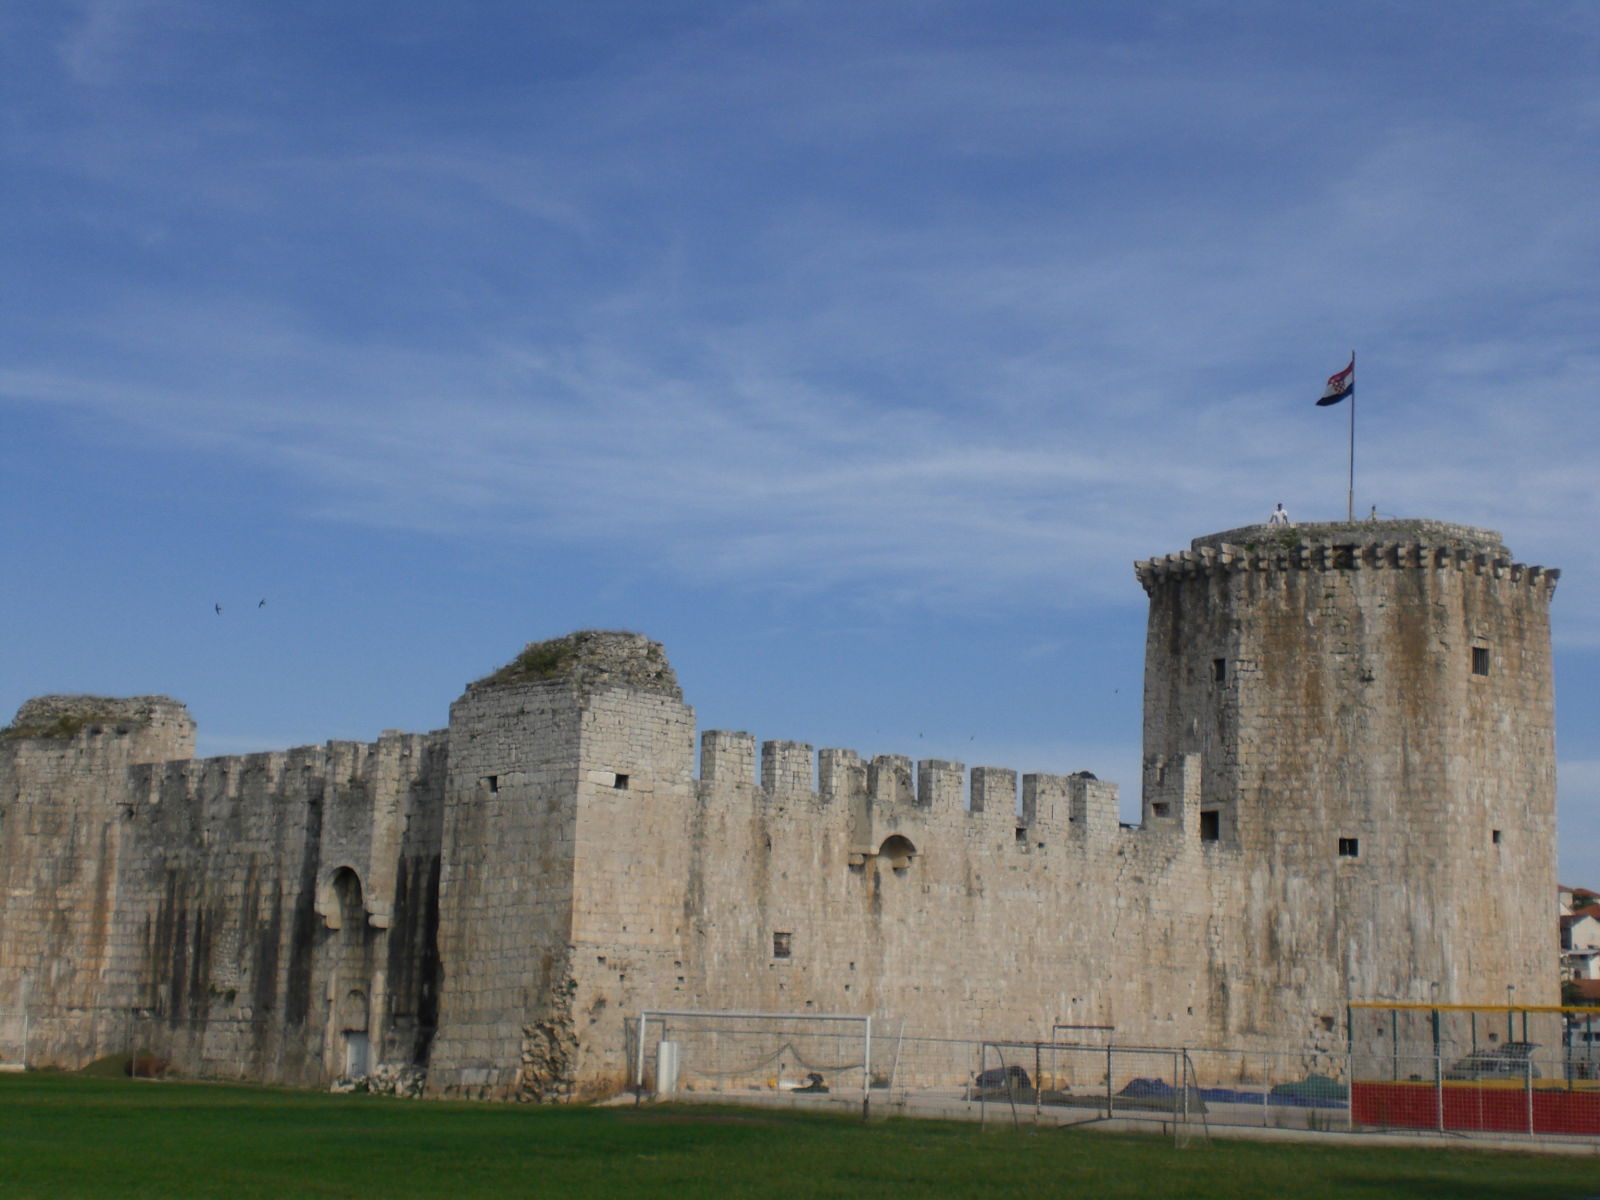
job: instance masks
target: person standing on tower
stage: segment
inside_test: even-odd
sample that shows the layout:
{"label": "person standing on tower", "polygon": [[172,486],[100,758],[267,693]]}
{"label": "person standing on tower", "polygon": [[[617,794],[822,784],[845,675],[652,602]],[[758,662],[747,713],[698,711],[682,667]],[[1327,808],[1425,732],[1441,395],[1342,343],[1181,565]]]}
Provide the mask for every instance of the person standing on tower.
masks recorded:
{"label": "person standing on tower", "polygon": [[1287,527],[1291,525],[1289,516],[1281,502],[1279,502],[1270,517],[1268,523],[1269,527]]}

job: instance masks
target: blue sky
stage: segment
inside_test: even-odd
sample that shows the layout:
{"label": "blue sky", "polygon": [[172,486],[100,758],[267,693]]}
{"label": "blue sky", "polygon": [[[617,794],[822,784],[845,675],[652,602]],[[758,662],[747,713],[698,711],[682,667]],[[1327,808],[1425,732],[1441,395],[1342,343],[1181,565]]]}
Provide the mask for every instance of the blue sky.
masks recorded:
{"label": "blue sky", "polygon": [[1343,515],[1346,417],[1311,403],[1353,347],[1361,355],[1356,505],[1501,529],[1519,560],[1563,567],[1555,619],[1564,880],[1600,886],[1600,581],[1594,397],[1600,322],[1600,8],[1589,4],[971,3],[232,3],[97,0],[0,7],[0,510],[4,510],[0,710],[45,691],[166,692],[190,704],[207,754],[442,727],[451,698],[532,640],[583,627],[633,627],[663,641],[704,728],[1031,770],[1095,770],[1136,803],[1144,606],[1130,563],[1264,516],[1278,499],[1305,521]]}

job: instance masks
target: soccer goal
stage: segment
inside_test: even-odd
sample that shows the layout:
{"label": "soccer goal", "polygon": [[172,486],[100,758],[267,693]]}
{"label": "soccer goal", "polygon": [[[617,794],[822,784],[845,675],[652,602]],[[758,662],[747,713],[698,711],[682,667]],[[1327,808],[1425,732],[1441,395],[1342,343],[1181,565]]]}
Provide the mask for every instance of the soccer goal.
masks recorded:
{"label": "soccer goal", "polygon": [[872,1017],[853,1014],[771,1013],[728,1011],[641,1010],[634,1031],[634,1083],[641,1096],[648,1091],[658,1097],[697,1093],[758,1092],[795,1095],[860,1095],[865,1108],[872,1083]]}

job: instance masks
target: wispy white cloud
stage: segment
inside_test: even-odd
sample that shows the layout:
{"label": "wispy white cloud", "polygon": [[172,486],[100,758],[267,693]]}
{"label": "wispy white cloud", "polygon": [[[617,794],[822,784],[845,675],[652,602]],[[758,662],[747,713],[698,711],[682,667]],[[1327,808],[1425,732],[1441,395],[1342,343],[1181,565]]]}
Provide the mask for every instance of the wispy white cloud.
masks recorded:
{"label": "wispy white cloud", "polygon": [[[1496,150],[1405,130],[1353,167],[1352,180],[1290,221],[1280,212],[1257,230],[1232,211],[1185,211],[1178,255],[1120,240],[1091,251],[1033,218],[1003,231],[951,220],[913,231],[816,203],[784,205],[733,246],[734,256],[760,253],[761,277],[727,275],[674,247],[655,248],[628,274],[577,282],[559,339],[541,339],[502,314],[487,330],[409,346],[320,332],[289,298],[267,303],[222,292],[199,304],[159,293],[105,309],[90,323],[108,366],[69,378],[37,367],[11,371],[8,392],[92,405],[179,436],[208,436],[300,476],[316,511],[353,520],[470,532],[484,521],[546,537],[642,542],[665,562],[770,579],[785,571],[839,583],[951,549],[982,566],[957,585],[973,599],[1060,574],[1059,562],[1127,549],[1170,525],[1165,513],[1235,525],[1285,494],[1302,496],[1306,462],[1338,466],[1332,417],[1285,416],[1303,397],[1228,391],[1230,364],[1272,334],[1305,342],[1287,324],[1316,315],[1330,286],[1363,292],[1359,331],[1379,344],[1362,366],[1381,439],[1363,447],[1364,484],[1386,512],[1451,512],[1527,530],[1557,505],[1566,518],[1596,516],[1595,488],[1571,452],[1594,443],[1567,415],[1581,411],[1594,357],[1564,321],[1467,344],[1401,333],[1402,358],[1385,344],[1410,310],[1484,305],[1507,278],[1550,262],[1494,234],[1526,225],[1460,185],[1488,171]],[[298,162],[285,169],[308,180],[353,179],[363,196],[377,190],[369,174],[490,190],[516,213],[593,239],[598,218],[566,199],[520,190],[516,163],[428,153],[417,160]],[[1328,361],[1301,359],[1283,386],[1310,392]],[[1361,273],[1325,279],[1328,261],[1361,263]],[[1461,228],[1425,237],[1443,211]],[[718,528],[721,553],[705,553],[705,529]],[[1587,228],[1565,248],[1592,253]],[[174,344],[185,347],[181,365],[160,358]],[[1452,163],[1459,177],[1435,178],[1438,163]],[[1546,174],[1553,196],[1575,188]],[[1486,494],[1485,477],[1514,482]]]}
{"label": "wispy white cloud", "polygon": [[400,11],[379,31],[294,5],[255,21],[174,0],[68,9],[43,42],[59,79],[34,76],[0,135],[20,186],[3,199],[25,288],[0,301],[14,347],[0,367],[0,400],[87,412],[110,439],[192,448],[293,482],[298,517],[555,551],[592,547],[676,579],[738,593],[803,591],[985,615],[1009,605],[1137,605],[1127,562],[1262,516],[1280,499],[1305,520],[1343,512],[1345,413],[1310,406],[1322,378],[1360,349],[1358,504],[1502,528],[1519,556],[1566,569],[1556,608],[1559,645],[1600,647],[1595,606],[1568,602],[1600,588],[1592,387],[1600,273],[1594,17],[1581,6],[1486,13],[1443,29],[1380,4],[1360,11],[1383,31],[1357,60],[1336,51],[1352,18],[1305,17],[1273,5],[1144,5],[1040,14],[1027,6],[743,4],[630,9],[613,30],[604,11],[552,13],[534,36],[517,6],[494,7],[494,38],[468,20],[434,31]]}

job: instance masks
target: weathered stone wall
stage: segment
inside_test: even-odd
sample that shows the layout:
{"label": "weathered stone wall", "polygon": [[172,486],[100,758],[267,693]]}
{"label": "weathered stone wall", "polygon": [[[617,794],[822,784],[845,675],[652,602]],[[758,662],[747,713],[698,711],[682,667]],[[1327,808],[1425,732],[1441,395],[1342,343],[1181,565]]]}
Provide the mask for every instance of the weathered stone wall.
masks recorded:
{"label": "weathered stone wall", "polygon": [[570,1019],[581,1051],[573,1065],[581,1093],[614,1090],[624,1082],[622,1017],[671,994],[686,963],[685,936],[697,900],[688,884],[693,853],[692,808],[695,722],[693,712],[673,692],[613,691],[593,696],[581,726],[583,772],[578,785],[578,819],[575,827]]}
{"label": "weathered stone wall", "polygon": [[47,696],[28,701],[0,737],[0,1012],[50,1005],[54,1020],[35,1025],[32,1041],[46,1061],[111,1034],[102,1005],[102,973],[120,931],[117,882],[131,766],[193,755],[194,724],[183,705],[166,697],[109,698],[86,696]]}
{"label": "weathered stone wall", "polygon": [[1110,1024],[1134,1041],[1217,1043],[1212,973],[1230,968],[1229,916],[1248,883],[1237,849],[1199,840],[1197,760],[1174,766],[1172,815],[1139,829],[1119,825],[1115,785],[1084,777],[1024,776],[993,767],[966,772],[961,764],[884,755],[865,763],[851,751],[825,750],[819,758],[825,792],[810,782],[811,747],[767,742],[761,756],[763,777],[787,786],[757,785],[751,735],[710,730],[703,737],[701,779],[689,798],[655,796],[648,817],[615,821],[605,864],[594,873],[633,913],[643,901],[652,921],[619,937],[621,922],[597,923],[585,949],[584,1015],[611,1014],[612,1031],[596,1027],[588,1061],[604,1080],[623,1076],[621,1019],[644,1008],[877,1014],[926,1036],[1047,1037],[1052,1023]]}
{"label": "weathered stone wall", "polygon": [[1496,534],[1428,522],[1232,531],[1137,568],[1150,599],[1142,824],[1119,824],[1116,786],[1085,775],[1062,777],[809,746],[720,730],[703,734],[695,777],[695,722],[659,646],[635,634],[585,633],[534,645],[452,705],[449,731],[235,758],[192,760],[192,725],[175,702],[53,700],[27,705],[0,747],[0,1007],[27,1005],[55,1013],[45,1058],[68,1066],[138,1038],[189,1070],[317,1084],[346,1071],[427,1063],[435,1094],[549,1100],[611,1091],[627,1077],[625,1022],[644,1008],[875,1014],[930,1036],[1048,1037],[1052,1023],[1115,1025],[1119,1041],[1338,1050],[1337,1020],[1349,998],[1451,1002],[1550,1001],[1555,973],[1546,902],[1554,882],[1554,783],[1548,609],[1555,573],[1513,564]]}
{"label": "weathered stone wall", "polygon": [[[1527,1003],[1554,1001],[1545,901],[1554,863],[1554,771],[1547,606],[1556,573],[1512,564],[1497,534],[1428,522],[1220,535],[1139,569],[1151,597],[1143,824],[1119,827],[1114,788],[1092,780],[1026,776],[1020,798],[1010,771],[881,757],[772,742],[718,730],[704,735],[700,779],[686,812],[679,790],[608,817],[605,850],[591,867],[619,912],[592,924],[592,990],[586,1012],[644,1007],[891,1013],[929,1035],[1047,1036],[1050,1023],[1109,1024],[1133,1039],[1208,1045],[1340,1047],[1336,1026],[1350,998],[1495,1003],[1510,983]],[[677,909],[683,926],[669,970],[660,936]],[[620,908],[654,917],[622,938]],[[1488,675],[1475,675],[1472,650],[1488,651]]]}
{"label": "weathered stone wall", "polygon": [[[587,956],[595,925],[618,924],[613,937],[625,946],[642,933],[640,919],[610,890],[614,875],[636,870],[629,858],[609,858],[605,845],[614,821],[647,830],[658,779],[663,793],[686,790],[694,724],[660,646],[638,635],[585,632],[528,647],[510,666],[471,686],[451,709],[450,766],[444,828],[440,947],[446,983],[429,1087],[442,1095],[563,1099],[592,1074],[580,1067],[580,1048],[608,999],[595,1006]],[[636,882],[654,884],[662,875],[640,863]]]}
{"label": "weathered stone wall", "polygon": [[1557,1003],[1544,901],[1555,884],[1554,751],[1548,607],[1557,572],[1514,565],[1496,533],[1433,522],[1249,528],[1196,540],[1190,552],[1138,564],[1151,603],[1146,663],[1145,768],[1147,789],[1174,755],[1199,754],[1203,765],[1202,805],[1219,845],[1236,849],[1251,884],[1237,896],[1225,1011],[1217,1028],[1230,1037],[1272,1030],[1290,1037],[1315,1030],[1315,1008],[1348,998],[1450,1003],[1502,1003],[1511,984],[1521,1003]]}
{"label": "weathered stone wall", "polygon": [[0,815],[0,868],[7,883],[0,915],[0,1009],[26,1004],[33,1016],[28,1058],[36,1064],[75,1066],[107,1053],[147,1046],[185,1071],[317,1084],[344,1071],[351,1040],[371,1047],[367,1061],[425,1062],[436,1023],[437,961],[435,947],[443,736],[387,734],[375,746],[346,743],[242,757],[192,760],[193,727],[179,706],[167,701],[166,729],[154,746],[96,724],[42,737],[25,707],[0,753],[8,801]]}
{"label": "weathered stone wall", "polygon": [[129,813],[128,828],[138,831],[125,856],[120,903],[125,912],[141,914],[115,963],[112,992],[169,1029],[163,1045],[176,1064],[211,1074],[231,1073],[295,1083],[318,1083],[344,1072],[352,1057],[410,1063],[428,1051],[435,1019],[436,968],[430,969],[438,853],[442,737],[389,734],[373,745],[339,742],[287,752],[172,764],[134,776],[134,787],[149,798]]}

